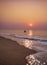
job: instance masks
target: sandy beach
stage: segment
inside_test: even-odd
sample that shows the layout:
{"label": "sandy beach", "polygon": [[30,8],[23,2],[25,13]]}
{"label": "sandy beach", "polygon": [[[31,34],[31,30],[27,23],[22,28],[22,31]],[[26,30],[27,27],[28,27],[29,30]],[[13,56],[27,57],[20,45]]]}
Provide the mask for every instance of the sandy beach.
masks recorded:
{"label": "sandy beach", "polygon": [[25,57],[28,55],[36,53],[36,51],[32,49],[32,50],[29,49],[24,47],[24,46],[19,45],[16,41],[11,40],[0,36],[0,65],[26,65],[26,62]]}

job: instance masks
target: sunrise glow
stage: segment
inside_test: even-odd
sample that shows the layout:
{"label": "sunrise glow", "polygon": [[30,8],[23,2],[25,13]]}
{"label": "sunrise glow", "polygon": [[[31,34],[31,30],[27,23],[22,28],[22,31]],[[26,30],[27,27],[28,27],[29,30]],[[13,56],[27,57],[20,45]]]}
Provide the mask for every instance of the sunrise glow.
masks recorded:
{"label": "sunrise glow", "polygon": [[29,26],[33,26],[32,22],[31,24],[30,22]]}
{"label": "sunrise glow", "polygon": [[33,0],[29,1],[31,0],[25,0],[27,1],[23,0],[18,1],[20,0],[17,1],[17,0],[14,1],[13,2],[11,1],[6,2],[8,1],[1,1],[0,4],[1,11],[0,9],[1,16],[0,14],[1,19],[0,17],[1,20],[0,25],[0,29],[47,29],[47,1],[44,0],[44,3],[43,0],[39,0],[41,1],[37,0],[37,1]]}

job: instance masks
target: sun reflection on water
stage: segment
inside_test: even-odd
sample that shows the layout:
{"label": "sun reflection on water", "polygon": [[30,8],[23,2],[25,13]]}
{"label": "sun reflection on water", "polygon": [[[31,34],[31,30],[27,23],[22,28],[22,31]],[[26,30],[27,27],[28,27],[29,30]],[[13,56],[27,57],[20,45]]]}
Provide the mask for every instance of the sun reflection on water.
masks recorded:
{"label": "sun reflection on water", "polygon": [[[32,49],[32,41],[31,40],[27,40],[27,39],[23,41],[25,47],[26,47],[30,49]],[[29,30],[27,35],[30,39],[32,36],[32,32],[33,31]]]}
{"label": "sun reflection on water", "polygon": [[[40,51],[37,55],[37,53],[32,55],[31,53],[28,57],[27,55],[26,58],[25,58],[27,62],[26,65],[47,65],[47,51],[45,55],[45,51],[44,53],[42,52],[41,54]],[[33,41],[31,40],[24,40],[24,43],[25,47],[30,48],[28,49],[33,49]],[[32,32],[33,31],[29,30],[28,34],[27,34],[30,39],[32,36]]]}
{"label": "sun reflection on water", "polygon": [[31,49],[32,47],[32,41],[26,40],[24,42],[24,46]]}
{"label": "sun reflection on water", "polygon": [[32,37],[32,30],[29,30],[28,36],[31,37]]}

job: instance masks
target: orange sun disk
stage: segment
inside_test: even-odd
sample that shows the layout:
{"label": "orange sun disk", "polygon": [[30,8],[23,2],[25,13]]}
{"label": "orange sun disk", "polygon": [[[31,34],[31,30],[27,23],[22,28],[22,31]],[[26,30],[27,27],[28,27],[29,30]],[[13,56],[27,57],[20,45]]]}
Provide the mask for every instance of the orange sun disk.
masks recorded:
{"label": "orange sun disk", "polygon": [[29,24],[29,26],[32,26],[32,24]]}

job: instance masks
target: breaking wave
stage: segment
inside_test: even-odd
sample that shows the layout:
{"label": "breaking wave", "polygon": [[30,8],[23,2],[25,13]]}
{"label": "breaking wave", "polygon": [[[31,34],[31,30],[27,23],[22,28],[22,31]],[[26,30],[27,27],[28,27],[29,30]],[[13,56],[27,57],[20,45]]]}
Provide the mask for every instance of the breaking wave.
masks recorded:
{"label": "breaking wave", "polygon": [[30,40],[35,41],[46,42],[47,44],[47,39],[45,38],[38,37],[34,37],[22,36],[14,34],[10,34],[4,33],[0,33],[1,36],[5,36],[9,38],[10,37],[17,38]]}

